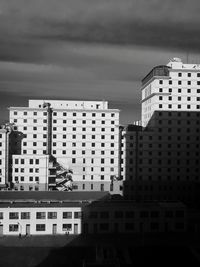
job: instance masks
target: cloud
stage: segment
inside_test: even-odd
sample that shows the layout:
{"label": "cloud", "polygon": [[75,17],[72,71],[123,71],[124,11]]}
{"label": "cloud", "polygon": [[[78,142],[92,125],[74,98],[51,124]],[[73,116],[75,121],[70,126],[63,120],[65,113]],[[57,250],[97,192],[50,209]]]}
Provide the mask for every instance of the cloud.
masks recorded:
{"label": "cloud", "polygon": [[43,52],[49,44],[58,40],[78,42],[129,45],[143,45],[155,47],[172,48],[187,50],[199,51],[200,41],[198,37],[200,33],[199,25],[200,21],[199,13],[200,9],[200,4],[199,0],[180,0],[176,1],[172,0],[165,1],[155,0],[122,0],[64,0],[38,0],[34,1],[26,0],[1,0],[0,7],[1,12],[0,17],[0,60],[37,61],[42,60]]}
{"label": "cloud", "polygon": [[186,58],[185,51],[191,51],[193,55],[197,57],[200,49],[199,28],[200,18],[199,14],[200,8],[199,0],[171,0],[165,1],[153,0],[41,0],[0,0],[0,97],[6,101],[0,101],[1,111],[6,106],[17,105],[31,98],[83,99],[83,97],[87,100],[104,99],[108,100],[112,106],[123,110],[122,117],[125,122],[131,122],[140,116],[140,81],[155,65],[168,63],[169,58],[176,56]]}

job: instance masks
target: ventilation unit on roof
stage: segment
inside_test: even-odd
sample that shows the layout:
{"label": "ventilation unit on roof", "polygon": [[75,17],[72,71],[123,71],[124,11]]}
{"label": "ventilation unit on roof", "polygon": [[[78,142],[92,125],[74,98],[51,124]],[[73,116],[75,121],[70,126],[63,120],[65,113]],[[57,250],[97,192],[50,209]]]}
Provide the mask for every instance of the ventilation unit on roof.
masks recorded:
{"label": "ventilation unit on roof", "polygon": [[169,61],[176,62],[182,62],[182,60],[180,58],[176,57],[175,57]]}

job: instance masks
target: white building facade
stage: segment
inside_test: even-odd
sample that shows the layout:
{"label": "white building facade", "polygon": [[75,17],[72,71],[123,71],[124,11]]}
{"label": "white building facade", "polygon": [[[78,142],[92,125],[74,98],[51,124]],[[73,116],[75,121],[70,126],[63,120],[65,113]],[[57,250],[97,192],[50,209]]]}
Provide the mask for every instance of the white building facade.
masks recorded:
{"label": "white building facade", "polygon": [[187,228],[187,211],[184,204],[177,202],[164,203],[156,202],[150,202],[141,204],[135,202],[120,200],[116,201],[111,199],[109,194],[105,192],[22,192],[5,192],[1,194],[0,207],[0,236],[5,235],[33,235],[80,234],[82,233],[87,234],[124,233],[163,232],[184,232]]}
{"label": "white building facade", "polygon": [[[115,181],[111,187],[111,179],[119,177],[119,170],[118,166],[119,158],[119,109],[108,109],[108,103],[104,101],[67,101],[45,100],[29,100],[29,107],[10,107],[10,123],[14,123],[14,128],[17,135],[21,137],[16,145],[16,151],[19,156],[19,162],[30,162],[31,157],[40,164],[35,165],[35,169],[39,169],[40,178],[39,185],[39,190],[43,190],[46,182],[46,174],[41,169],[46,167],[47,155],[52,155],[60,165],[73,171],[73,186],[74,190],[113,191],[119,193],[121,189],[122,182]],[[21,175],[22,180],[18,179],[18,189],[24,184],[24,189],[32,186],[32,177],[31,166],[25,168],[21,165],[17,169],[17,160],[18,156],[13,156],[13,178],[12,182],[16,185],[17,174],[16,170],[22,169],[26,170],[26,175]],[[45,103],[50,106],[46,109]]]}
{"label": "white building facade", "polygon": [[200,111],[200,64],[185,64],[178,58],[174,58],[166,65],[158,66],[152,69],[150,73],[146,75],[142,82],[142,125],[145,127],[152,116],[155,110],[160,111]]}

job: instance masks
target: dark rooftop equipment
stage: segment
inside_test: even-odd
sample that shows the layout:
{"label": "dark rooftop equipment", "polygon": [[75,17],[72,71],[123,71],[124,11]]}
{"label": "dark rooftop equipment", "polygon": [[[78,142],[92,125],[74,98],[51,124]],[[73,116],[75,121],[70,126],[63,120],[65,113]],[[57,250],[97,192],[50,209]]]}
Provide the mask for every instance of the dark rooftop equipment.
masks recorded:
{"label": "dark rooftop equipment", "polygon": [[169,69],[171,68],[165,65],[160,65],[155,67],[142,79],[142,86],[146,84],[150,80],[154,77],[157,76],[155,77],[160,77],[158,76],[162,77],[164,76],[165,77],[169,77]]}

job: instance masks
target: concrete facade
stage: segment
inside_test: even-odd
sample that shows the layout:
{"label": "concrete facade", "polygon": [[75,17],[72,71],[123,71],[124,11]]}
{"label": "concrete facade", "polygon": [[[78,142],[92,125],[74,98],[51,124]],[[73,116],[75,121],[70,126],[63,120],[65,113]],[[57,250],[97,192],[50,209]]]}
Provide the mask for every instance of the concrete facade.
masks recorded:
{"label": "concrete facade", "polygon": [[200,114],[199,110],[200,92],[199,86],[200,80],[200,70],[199,65],[193,64],[183,64],[179,59],[175,59],[165,66],[159,66],[154,68],[142,81],[142,123],[143,127],[132,125],[124,128],[124,143],[125,147],[124,154],[124,166],[126,173],[124,187],[124,193],[126,198],[145,200],[159,199],[162,200],[178,200],[195,204],[199,198],[200,169],[199,165],[200,131]]}
{"label": "concrete facade", "polygon": [[[20,159],[25,162],[29,161],[31,157],[42,162],[43,157],[45,162],[45,155],[51,154],[62,167],[73,171],[73,186],[74,190],[102,190],[115,191],[115,193],[122,192],[122,182],[115,179],[114,185],[111,185],[111,180],[119,177],[119,170],[118,166],[119,160],[119,110],[115,109],[109,109],[107,101],[67,101],[45,100],[29,100],[29,107],[10,107],[10,123],[14,123],[14,131],[16,136],[19,140],[13,148],[14,154],[20,155]],[[29,177],[32,177],[32,173],[28,172],[29,168],[26,169],[26,176],[23,181],[18,180],[17,186],[15,180],[17,176],[15,162],[18,157],[14,155],[12,160],[14,165],[12,181],[16,189],[20,189],[21,181],[25,190],[33,185],[31,180],[29,184]],[[40,177],[39,190],[43,190],[44,186],[45,177],[44,173]],[[39,172],[43,172],[40,168],[44,168],[44,164],[42,163],[34,167],[39,169]],[[50,109],[44,107],[45,102],[50,105]],[[50,110],[51,119],[49,121],[49,110]],[[49,149],[49,142],[52,144]]]}
{"label": "concrete facade", "polygon": [[184,64],[179,58],[174,58],[166,65],[158,66],[154,68],[146,75],[142,81],[142,124],[144,127],[147,125],[153,114],[155,110],[164,111],[200,111],[200,64]]}
{"label": "concrete facade", "polygon": [[22,192],[4,192],[0,201],[0,235],[35,235],[70,234],[90,234],[119,233],[130,233],[157,232],[161,233],[168,232],[185,232],[187,229],[187,211],[184,204],[177,202],[150,202],[142,204],[121,199],[112,199],[110,195],[105,192]]}

